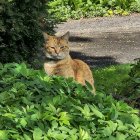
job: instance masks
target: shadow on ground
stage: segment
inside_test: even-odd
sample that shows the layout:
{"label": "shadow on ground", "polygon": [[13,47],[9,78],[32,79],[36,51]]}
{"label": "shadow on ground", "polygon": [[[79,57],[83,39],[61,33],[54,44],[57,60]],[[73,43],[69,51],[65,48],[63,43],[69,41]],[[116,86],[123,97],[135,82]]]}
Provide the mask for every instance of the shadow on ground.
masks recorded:
{"label": "shadow on ground", "polygon": [[102,56],[96,57],[98,56],[94,57],[96,56],[88,56],[82,53],[78,52],[71,51],[70,54],[73,59],[80,59],[87,63],[90,67],[94,68],[95,67],[104,67],[112,65],[116,65],[120,63],[117,62],[116,61],[113,57],[107,56]]}
{"label": "shadow on ground", "polygon": [[89,37],[81,37],[75,36],[71,36],[69,39],[70,42],[90,42],[94,41],[94,39]]}
{"label": "shadow on ground", "polygon": [[92,32],[89,38],[89,35],[87,36],[86,37],[73,35],[71,37],[70,35],[69,41],[72,42],[82,42],[80,43],[88,42],[101,41],[103,38],[103,41],[108,41],[106,42],[115,41],[117,42],[118,41],[122,43],[125,43],[123,42],[127,43],[127,42],[131,43],[132,41],[132,44],[135,40],[138,44],[139,40],[138,42],[140,36],[140,32],[139,31],[137,32],[123,32],[125,33],[118,32],[110,32],[96,33],[92,34]]}
{"label": "shadow on ground", "polygon": [[[100,56],[96,56],[92,55],[91,57],[91,55],[89,56],[86,54],[82,52],[75,51],[71,51],[70,56],[71,54],[72,58],[76,59],[80,59],[87,63],[90,67],[104,67],[112,65],[116,65],[119,64],[116,60],[116,59],[111,56],[104,56],[106,55]],[[97,41],[97,38],[85,37],[75,36],[71,36],[69,40],[71,42],[76,42],[87,43],[91,42],[91,43],[95,41],[96,39]],[[91,52],[93,51],[91,47]]]}
{"label": "shadow on ground", "polygon": [[70,37],[71,46],[72,50],[71,55],[73,58],[77,58],[83,60],[92,67],[101,67],[119,64],[129,63],[133,63],[135,58],[140,58],[140,41],[139,36],[140,38],[140,33],[139,31],[137,32],[109,32],[99,33],[79,34],[72,34]]}

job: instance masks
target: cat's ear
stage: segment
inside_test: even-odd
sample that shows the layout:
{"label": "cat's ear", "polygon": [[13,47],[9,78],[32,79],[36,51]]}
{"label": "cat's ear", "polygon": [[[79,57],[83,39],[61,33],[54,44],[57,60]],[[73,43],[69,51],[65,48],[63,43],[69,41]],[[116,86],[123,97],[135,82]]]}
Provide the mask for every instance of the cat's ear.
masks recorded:
{"label": "cat's ear", "polygon": [[43,36],[45,41],[49,41],[48,40],[50,36],[51,35],[49,35],[45,32],[43,32]]}
{"label": "cat's ear", "polygon": [[69,40],[70,32],[69,31],[67,32],[62,36],[60,37],[63,39],[67,41]]}

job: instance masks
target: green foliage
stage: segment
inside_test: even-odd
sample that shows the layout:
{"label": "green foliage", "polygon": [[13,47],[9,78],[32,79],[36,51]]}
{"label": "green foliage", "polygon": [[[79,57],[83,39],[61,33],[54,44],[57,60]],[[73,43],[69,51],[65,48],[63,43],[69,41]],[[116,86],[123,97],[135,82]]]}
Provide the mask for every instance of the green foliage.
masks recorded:
{"label": "green foliage", "polygon": [[131,65],[133,66],[129,74],[129,78],[128,76],[127,80],[123,81],[125,82],[125,87],[123,89],[121,94],[128,98],[129,98],[130,101],[129,101],[131,105],[135,106],[136,107],[140,107],[140,102],[139,104],[140,98],[140,61],[139,59],[136,63],[136,64]]}
{"label": "green foliage", "polygon": [[20,64],[13,63],[4,65],[0,64],[0,123],[1,121],[0,130],[0,139],[5,140],[17,139],[24,140],[72,140],[98,140],[102,139],[107,140],[114,140],[112,139],[124,140],[126,139],[131,140],[133,139],[138,140],[140,137],[140,119],[138,116],[138,111],[130,107],[125,103],[121,101],[115,101],[111,96],[107,96],[99,91],[95,97],[87,88],[83,87],[72,80],[71,78],[67,79],[60,77],[55,76],[51,77],[47,76],[44,72],[27,68],[27,67],[24,63]]}
{"label": "green foliage", "polygon": [[121,91],[125,86],[125,84],[122,84],[124,80],[128,79],[129,75],[128,75],[131,69],[131,66],[128,64],[123,65],[125,64],[121,65],[117,65],[103,68],[93,69],[93,73],[95,81],[95,86],[99,91],[104,92],[107,94],[111,94],[112,95],[113,93],[117,93],[117,94],[121,92]]}
{"label": "green foliage", "polygon": [[78,19],[80,18],[87,17],[104,16],[122,15],[127,15],[131,12],[129,11],[135,12],[139,12],[140,10],[140,0],[64,0],[66,1],[60,0],[53,0],[48,4],[50,8],[49,11],[49,13],[55,15],[53,16],[59,20],[66,20],[70,18]]}
{"label": "green foliage", "polygon": [[[45,0],[21,0],[23,1],[17,0],[1,0],[0,3],[0,54],[0,62],[6,63],[7,62],[19,62],[23,60],[27,61],[31,63],[33,57],[36,56],[36,53],[39,48],[42,47],[43,40],[42,33],[40,25],[40,21],[44,20],[44,22],[49,22],[47,19],[47,21],[42,17],[47,16],[46,8],[46,4]],[[52,28],[53,24],[49,23],[48,25],[47,23],[47,30],[52,30]]]}
{"label": "green foliage", "polygon": [[136,1],[132,3],[130,7],[131,11],[134,12],[140,12],[140,0],[134,0]]}

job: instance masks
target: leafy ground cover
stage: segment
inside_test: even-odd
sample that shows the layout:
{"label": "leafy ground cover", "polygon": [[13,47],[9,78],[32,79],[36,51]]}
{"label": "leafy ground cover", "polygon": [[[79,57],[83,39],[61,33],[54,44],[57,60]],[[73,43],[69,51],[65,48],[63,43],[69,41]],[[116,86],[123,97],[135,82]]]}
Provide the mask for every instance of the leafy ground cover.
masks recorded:
{"label": "leafy ground cover", "polygon": [[133,12],[140,12],[140,0],[64,0],[66,1],[60,0],[52,0],[54,1],[50,1],[48,5],[49,7],[49,13],[55,17],[55,19],[62,20],[66,20],[70,18],[77,19],[85,17],[89,17],[104,16],[122,15],[128,15]]}
{"label": "leafy ground cover", "polygon": [[[104,91],[99,85],[100,82],[96,81],[97,89],[97,96],[92,95],[90,91],[90,87],[85,88],[75,82],[71,79],[65,79],[61,77],[50,77],[46,75],[43,71],[39,70],[35,70],[28,68],[24,63],[20,64],[12,63],[14,64],[6,64],[4,65],[0,64],[0,138],[3,140],[33,140],[79,140],[98,140],[102,139],[107,140],[138,140],[140,137],[140,119],[138,116],[138,110],[132,108],[122,101],[117,101],[113,99],[111,95],[106,95],[107,87],[113,86],[113,82],[111,86],[108,86],[111,82],[110,80]],[[121,75],[119,71],[123,70],[122,74],[129,71],[129,66],[128,65],[121,68],[120,66],[107,68],[107,71],[98,69],[94,73],[95,77],[100,80],[103,86],[105,85],[105,81],[101,75],[108,75],[104,77],[107,77],[111,72],[115,77],[117,79],[116,73]],[[113,78],[109,75],[110,79]],[[125,70],[126,67],[128,70]]]}
{"label": "leafy ground cover", "polygon": [[140,104],[139,102],[140,98],[139,93],[140,95],[140,61],[137,61],[135,64],[131,65],[128,64],[115,66],[108,67],[103,69],[99,69],[95,70],[95,74],[96,86],[97,87],[99,91],[104,92],[108,95],[112,95],[115,99],[120,100],[122,100],[126,102],[133,107],[136,108],[140,109]]}
{"label": "leafy ground cover", "polygon": [[127,102],[131,104],[131,106],[135,107],[136,108],[140,108],[140,101],[139,103],[140,99],[140,58],[139,61],[138,59],[134,65],[133,63],[133,66],[129,74],[129,78],[123,81],[127,84],[125,84],[126,86],[122,89],[121,94],[122,95],[127,98]]}
{"label": "leafy ground cover", "polygon": [[123,64],[121,65],[117,65],[104,68],[101,68],[93,70],[93,73],[95,81],[96,86],[99,91],[104,92],[107,94],[111,94],[111,96],[114,92],[115,93],[119,94],[124,87],[126,86],[124,82],[124,84],[122,84],[122,80],[123,82],[124,80],[129,78],[129,76],[130,70],[132,66],[129,64]]}

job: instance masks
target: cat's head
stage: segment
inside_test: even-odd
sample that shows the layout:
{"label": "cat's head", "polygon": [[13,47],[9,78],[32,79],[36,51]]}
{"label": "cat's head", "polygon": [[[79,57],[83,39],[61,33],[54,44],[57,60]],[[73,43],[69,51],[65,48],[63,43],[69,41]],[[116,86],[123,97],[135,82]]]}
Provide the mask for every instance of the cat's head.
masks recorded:
{"label": "cat's head", "polygon": [[45,42],[44,46],[45,52],[46,57],[50,59],[56,60],[60,60],[66,58],[68,55],[69,57],[69,47],[68,42],[69,36],[69,32],[67,32],[67,33],[60,37],[52,36],[48,35],[47,33],[43,33],[44,38]]}

